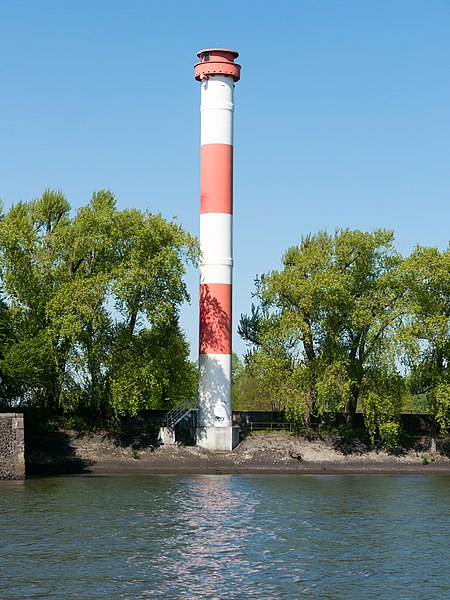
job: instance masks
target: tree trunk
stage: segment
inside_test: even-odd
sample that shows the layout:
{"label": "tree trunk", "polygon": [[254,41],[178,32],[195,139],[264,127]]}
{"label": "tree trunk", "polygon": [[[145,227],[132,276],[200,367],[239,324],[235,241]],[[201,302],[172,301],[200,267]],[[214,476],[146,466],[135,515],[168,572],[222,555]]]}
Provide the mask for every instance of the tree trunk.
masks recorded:
{"label": "tree trunk", "polygon": [[353,428],[355,421],[355,417],[359,392],[359,388],[353,392],[349,401],[348,406],[348,411],[346,415],[346,424],[348,428]]}

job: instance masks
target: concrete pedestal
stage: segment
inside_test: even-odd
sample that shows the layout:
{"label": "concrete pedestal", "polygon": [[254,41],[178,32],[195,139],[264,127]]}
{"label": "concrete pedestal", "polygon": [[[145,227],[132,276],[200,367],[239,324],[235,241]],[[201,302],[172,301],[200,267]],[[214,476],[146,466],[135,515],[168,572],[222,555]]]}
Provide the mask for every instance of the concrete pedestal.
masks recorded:
{"label": "concrete pedestal", "polygon": [[196,433],[196,441],[197,445],[206,449],[217,452],[228,452],[233,450],[239,443],[239,427],[233,427],[229,426],[223,427],[212,427],[198,427]]}
{"label": "concrete pedestal", "polygon": [[176,443],[175,435],[175,431],[174,430],[167,427],[161,427],[159,433],[159,438],[160,442],[164,445],[172,445]]}

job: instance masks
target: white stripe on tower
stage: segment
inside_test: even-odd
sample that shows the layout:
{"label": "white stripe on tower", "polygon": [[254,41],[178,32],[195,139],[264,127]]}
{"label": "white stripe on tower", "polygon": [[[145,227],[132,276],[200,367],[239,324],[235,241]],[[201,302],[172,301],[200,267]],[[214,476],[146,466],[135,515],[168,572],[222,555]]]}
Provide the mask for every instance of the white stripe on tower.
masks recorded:
{"label": "white stripe on tower", "polygon": [[233,97],[234,83],[240,79],[240,66],[234,62],[238,55],[235,51],[215,48],[203,50],[198,53],[200,61],[195,67],[195,78],[201,82],[201,106],[200,243],[202,255],[200,267],[200,327],[199,362],[199,426],[204,427],[220,427],[229,426],[231,422],[231,372],[232,274],[232,211],[233,163]]}

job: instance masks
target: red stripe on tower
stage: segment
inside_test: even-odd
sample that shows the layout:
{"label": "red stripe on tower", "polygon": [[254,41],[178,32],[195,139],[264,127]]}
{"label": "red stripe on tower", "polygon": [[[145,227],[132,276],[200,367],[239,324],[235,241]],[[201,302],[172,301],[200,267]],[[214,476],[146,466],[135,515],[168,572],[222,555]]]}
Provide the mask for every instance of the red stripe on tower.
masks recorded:
{"label": "red stripe on tower", "polygon": [[200,284],[200,354],[218,354],[231,355],[231,322],[232,286],[228,284],[218,283]]}
{"label": "red stripe on tower", "polygon": [[206,144],[201,146],[200,179],[200,187],[201,191],[200,198],[201,202],[200,207],[200,213],[223,213],[232,214],[232,201],[233,197],[232,193],[233,177],[233,146],[229,144]]}

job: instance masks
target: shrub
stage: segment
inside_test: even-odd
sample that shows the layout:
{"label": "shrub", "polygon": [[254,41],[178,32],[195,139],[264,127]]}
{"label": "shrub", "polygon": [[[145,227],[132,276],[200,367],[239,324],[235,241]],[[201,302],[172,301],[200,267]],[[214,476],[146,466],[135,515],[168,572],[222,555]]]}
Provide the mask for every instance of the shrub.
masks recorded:
{"label": "shrub", "polygon": [[392,422],[388,422],[383,424],[380,424],[378,430],[380,439],[384,447],[391,450],[398,448],[399,440],[400,427],[398,423]]}

